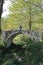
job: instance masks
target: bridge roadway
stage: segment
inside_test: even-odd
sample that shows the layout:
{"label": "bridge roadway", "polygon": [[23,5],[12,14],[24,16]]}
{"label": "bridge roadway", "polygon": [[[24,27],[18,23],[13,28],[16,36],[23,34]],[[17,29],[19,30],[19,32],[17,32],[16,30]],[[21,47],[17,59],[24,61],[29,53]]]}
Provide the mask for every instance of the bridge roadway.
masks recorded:
{"label": "bridge roadway", "polygon": [[[4,31],[3,30],[2,35],[4,39],[6,44],[7,44],[6,47],[9,47],[11,45],[13,38],[15,38],[17,35],[22,34],[28,35],[31,39],[35,38],[33,39],[38,41],[41,40],[41,34],[38,34],[40,33],[36,31],[24,30],[12,30],[10,31]],[[38,35],[38,36],[37,37],[37,35]]]}

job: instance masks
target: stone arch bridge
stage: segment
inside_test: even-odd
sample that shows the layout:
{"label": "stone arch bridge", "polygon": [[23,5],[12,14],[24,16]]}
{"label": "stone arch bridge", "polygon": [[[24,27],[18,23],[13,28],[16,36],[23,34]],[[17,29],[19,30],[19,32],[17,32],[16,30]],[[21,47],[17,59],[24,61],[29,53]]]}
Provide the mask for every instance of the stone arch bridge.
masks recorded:
{"label": "stone arch bridge", "polygon": [[16,37],[17,35],[22,34],[28,35],[31,39],[37,41],[37,42],[41,40],[42,40],[42,33],[40,32],[27,30],[17,30],[19,29],[15,30],[5,31],[2,31],[2,36],[6,44],[6,47],[9,47],[11,45],[12,41],[12,39]]}

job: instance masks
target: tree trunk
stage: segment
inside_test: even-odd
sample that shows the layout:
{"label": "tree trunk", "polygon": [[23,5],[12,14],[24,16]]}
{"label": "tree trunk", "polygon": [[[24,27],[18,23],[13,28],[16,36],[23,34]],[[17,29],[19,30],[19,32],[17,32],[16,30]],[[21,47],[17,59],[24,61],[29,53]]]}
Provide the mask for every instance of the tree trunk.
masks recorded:
{"label": "tree trunk", "polygon": [[[32,26],[32,8],[30,3],[29,5],[29,30],[31,30]],[[28,1],[31,2],[31,1],[32,0]]]}
{"label": "tree trunk", "polygon": [[29,21],[29,30],[31,30],[32,23],[31,18],[31,13],[29,13],[30,18]]}
{"label": "tree trunk", "polygon": [[0,33],[1,31],[1,17],[2,13],[3,5],[4,0],[0,0]]}

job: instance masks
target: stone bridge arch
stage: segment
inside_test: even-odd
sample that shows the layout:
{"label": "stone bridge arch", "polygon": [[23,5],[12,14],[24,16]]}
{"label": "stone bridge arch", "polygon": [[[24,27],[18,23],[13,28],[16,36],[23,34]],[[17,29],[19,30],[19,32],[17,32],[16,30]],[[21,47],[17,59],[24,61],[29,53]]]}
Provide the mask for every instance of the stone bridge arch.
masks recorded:
{"label": "stone bridge arch", "polygon": [[9,47],[11,45],[12,41],[12,39],[16,37],[17,35],[22,34],[28,35],[31,39],[37,41],[37,42],[41,40],[42,40],[43,33],[42,35],[43,32],[31,31],[33,30],[29,31],[31,30],[17,30],[19,29],[16,30],[4,31],[3,30],[2,35],[6,44],[6,47]]}
{"label": "stone bridge arch", "polygon": [[11,33],[10,34],[6,39],[7,46],[8,48],[11,44],[14,37],[15,38],[17,35],[22,34],[28,35],[27,31],[22,30],[22,31],[17,30]]}

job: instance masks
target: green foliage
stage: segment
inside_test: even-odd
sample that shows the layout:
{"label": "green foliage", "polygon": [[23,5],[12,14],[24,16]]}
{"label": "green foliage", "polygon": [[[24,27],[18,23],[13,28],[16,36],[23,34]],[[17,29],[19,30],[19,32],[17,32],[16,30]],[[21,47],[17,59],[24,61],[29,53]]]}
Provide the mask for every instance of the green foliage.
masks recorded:
{"label": "green foliage", "polygon": [[[15,39],[16,39],[16,41],[18,41],[16,44],[18,45],[19,44],[20,45],[24,46],[24,45],[26,45],[25,49],[24,50],[19,49],[15,47],[15,48],[12,47],[12,49],[11,48],[9,48],[3,54],[0,53],[2,55],[2,57],[0,57],[0,59],[2,59],[2,62],[1,65],[9,65],[10,64],[10,65],[36,65],[36,64],[39,65],[43,63],[43,43],[40,42],[37,43],[37,42],[33,41],[31,39],[30,40],[28,36],[25,35],[23,36],[23,35],[19,35],[19,36],[17,36]],[[24,41],[25,43],[22,45],[20,41],[22,41],[22,44]],[[21,61],[19,61],[19,58],[23,59]],[[24,48],[24,47],[21,47]],[[20,42],[20,44],[19,43]],[[17,44],[18,43],[18,44]]]}
{"label": "green foliage", "polygon": [[[40,29],[41,30],[43,29],[43,25],[40,26],[38,25],[38,29],[37,26],[36,27],[34,26],[34,27],[32,27],[34,25],[34,22],[37,25],[37,23],[40,23],[40,24],[43,23],[43,12],[40,7],[41,6],[42,2],[41,0],[29,0],[29,2],[25,2],[25,0],[13,0],[11,1],[11,4],[9,8],[10,14],[8,15],[8,17],[6,17],[5,19],[2,19],[2,25],[1,28],[2,28],[2,30],[10,30],[10,29],[17,29],[19,26],[21,24],[23,28],[23,29],[29,29],[30,25],[32,27],[32,29],[35,29],[36,28],[37,30],[39,30],[39,28],[41,28],[41,26],[42,26],[42,29]],[[35,4],[39,6],[35,6]],[[29,2],[30,2],[30,3]],[[35,27],[35,28],[34,27]]]}
{"label": "green foliage", "polygon": [[15,44],[19,44],[24,45],[26,44],[26,46],[29,39],[29,36],[21,34],[17,36],[13,39],[13,43]]}
{"label": "green foliage", "polygon": [[[37,65],[35,64],[39,65],[43,60],[42,61],[43,57],[43,51],[41,54],[41,48],[42,50],[41,46],[42,48],[42,44],[38,43],[34,43],[34,41],[32,45],[32,43],[30,44],[28,44],[26,52],[26,56],[25,63],[27,63],[27,65],[29,64],[32,65]],[[26,62],[26,60],[27,60],[27,61]]]}
{"label": "green foliage", "polygon": [[4,47],[4,42],[3,44],[4,40],[4,38],[3,40],[2,35],[0,35],[0,45],[3,45]]}

